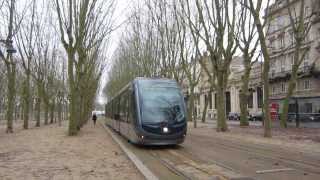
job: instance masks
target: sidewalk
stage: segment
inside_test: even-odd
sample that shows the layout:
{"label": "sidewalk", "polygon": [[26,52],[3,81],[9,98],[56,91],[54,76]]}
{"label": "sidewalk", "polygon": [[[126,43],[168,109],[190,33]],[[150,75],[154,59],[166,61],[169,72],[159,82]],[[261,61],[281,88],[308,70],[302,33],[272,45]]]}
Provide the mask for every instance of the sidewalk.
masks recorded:
{"label": "sidewalk", "polygon": [[13,134],[6,134],[2,130],[0,133],[0,179],[58,179],[64,180],[65,179],[125,179],[138,180],[143,179],[143,177],[114,141],[108,135],[100,125],[93,127],[91,120],[81,131],[78,136],[72,137],[67,136],[67,122],[64,122],[62,128],[55,124],[27,130],[22,130]]}

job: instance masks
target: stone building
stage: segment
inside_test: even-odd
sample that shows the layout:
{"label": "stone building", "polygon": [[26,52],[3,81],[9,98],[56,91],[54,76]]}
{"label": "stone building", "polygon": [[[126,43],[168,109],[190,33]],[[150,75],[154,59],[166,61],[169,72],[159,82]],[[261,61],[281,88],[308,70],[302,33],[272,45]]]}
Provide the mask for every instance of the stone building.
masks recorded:
{"label": "stone building", "polygon": [[[234,58],[230,66],[230,73],[229,77],[227,90],[225,95],[226,97],[226,114],[233,113],[240,113],[240,100],[239,96],[241,88],[241,77],[244,71],[243,61],[241,57],[234,57]],[[261,111],[263,100],[263,96],[261,78],[261,71],[262,65],[259,61],[253,65],[250,76],[249,87],[251,94],[248,99],[248,110],[250,114],[260,113]],[[199,84],[197,89],[198,91],[198,100],[197,109],[199,117],[201,116],[200,112],[202,112],[204,108],[205,101],[208,101],[207,115],[209,119],[215,119],[217,115],[217,100],[217,95],[214,89],[210,94],[210,86],[208,83],[208,79],[207,74],[203,71],[201,71],[201,76]],[[209,61],[205,60],[207,63],[208,67],[210,67]]]}
{"label": "stone building", "polygon": [[[290,0],[289,4],[286,0],[276,0],[270,7],[267,19],[268,32],[266,37],[270,54],[270,70],[269,74],[270,84],[270,101],[278,104],[281,111],[281,103],[287,93],[288,83],[291,75],[291,68],[294,61],[293,59],[294,43],[294,36],[290,24],[290,20],[288,12],[288,6],[293,11],[299,14],[301,0]],[[299,104],[299,112],[304,113],[313,113],[320,112],[320,80],[319,76],[320,68],[320,56],[319,52],[320,48],[320,17],[318,13],[320,1],[310,0],[305,0],[305,21],[311,23],[311,28],[304,41],[302,49],[307,51],[306,55],[302,63],[298,72],[299,77],[295,91],[289,105],[289,112],[295,112],[295,103]]]}

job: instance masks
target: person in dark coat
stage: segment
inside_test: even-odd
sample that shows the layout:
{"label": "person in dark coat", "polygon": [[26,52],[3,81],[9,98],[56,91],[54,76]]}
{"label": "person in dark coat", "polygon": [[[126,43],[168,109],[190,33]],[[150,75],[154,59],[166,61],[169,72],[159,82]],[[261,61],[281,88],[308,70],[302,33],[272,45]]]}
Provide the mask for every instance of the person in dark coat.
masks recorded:
{"label": "person in dark coat", "polygon": [[95,127],[97,118],[96,114],[93,114],[92,119]]}

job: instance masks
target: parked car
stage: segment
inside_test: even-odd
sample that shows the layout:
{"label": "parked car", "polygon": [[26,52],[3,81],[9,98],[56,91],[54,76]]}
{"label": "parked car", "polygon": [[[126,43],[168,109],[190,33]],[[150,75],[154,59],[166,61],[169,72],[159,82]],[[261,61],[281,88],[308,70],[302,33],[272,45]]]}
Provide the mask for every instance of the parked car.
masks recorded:
{"label": "parked car", "polygon": [[249,121],[262,121],[263,119],[263,113],[261,112],[256,112],[258,113],[253,113],[249,115]]}
{"label": "parked car", "polygon": [[229,112],[228,116],[228,120],[236,120],[236,121],[240,120],[240,115],[237,113]]}
{"label": "parked car", "polygon": [[[320,121],[320,113],[299,113],[298,116],[300,121],[303,122],[316,122]],[[296,119],[296,115],[297,117],[296,113],[288,113],[288,121],[291,122],[295,121]]]}

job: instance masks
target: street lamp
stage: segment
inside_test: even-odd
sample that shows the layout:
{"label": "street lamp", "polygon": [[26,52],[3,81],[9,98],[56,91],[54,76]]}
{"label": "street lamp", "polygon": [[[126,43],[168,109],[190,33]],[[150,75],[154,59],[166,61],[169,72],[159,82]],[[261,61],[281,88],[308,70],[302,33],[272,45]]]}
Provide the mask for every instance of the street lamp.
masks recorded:
{"label": "street lamp", "polygon": [[[5,45],[7,50],[6,50],[8,54],[12,54],[16,53],[16,49],[14,48],[12,44],[13,44],[13,41],[11,40],[1,40],[0,38],[0,42],[4,44]],[[4,55],[0,49],[0,55],[3,59],[4,57]]]}

